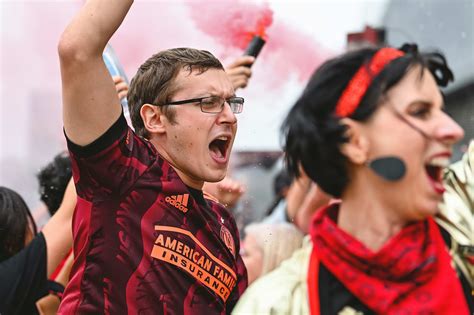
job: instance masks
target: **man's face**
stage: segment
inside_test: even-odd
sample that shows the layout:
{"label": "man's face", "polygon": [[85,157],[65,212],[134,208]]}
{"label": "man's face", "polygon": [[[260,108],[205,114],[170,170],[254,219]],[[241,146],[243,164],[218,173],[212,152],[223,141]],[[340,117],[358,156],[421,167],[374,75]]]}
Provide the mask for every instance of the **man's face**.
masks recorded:
{"label": "man's face", "polygon": [[[170,110],[175,111],[174,122],[169,121],[163,114],[163,122],[165,129],[164,141],[160,140],[157,146],[162,148],[159,153],[171,164],[185,183],[194,188],[201,189],[203,182],[214,182],[222,180],[226,173],[230,155],[237,128],[237,120],[229,105],[226,102],[221,113],[202,113],[199,103],[179,105],[170,105]],[[234,89],[226,73],[219,69],[210,69],[202,73],[195,71],[181,70],[174,82],[176,90],[170,102],[212,96],[219,96],[226,99],[234,95]]]}

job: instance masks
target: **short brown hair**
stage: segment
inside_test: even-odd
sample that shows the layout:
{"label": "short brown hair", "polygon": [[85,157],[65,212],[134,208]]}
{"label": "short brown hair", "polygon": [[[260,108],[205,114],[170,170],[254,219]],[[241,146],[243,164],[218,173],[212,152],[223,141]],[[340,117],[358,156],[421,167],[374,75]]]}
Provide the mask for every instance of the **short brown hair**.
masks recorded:
{"label": "short brown hair", "polygon": [[[141,65],[131,82],[128,94],[128,103],[133,127],[138,135],[144,137],[149,137],[140,114],[140,110],[143,104],[155,104],[153,105],[165,104],[171,101],[172,94],[175,92],[174,87],[174,81],[181,69],[187,69],[190,73],[194,70],[198,70],[201,74],[210,68],[225,69],[220,61],[209,52],[190,48],[175,48],[160,52],[154,55]],[[164,112],[171,121],[172,121],[175,114],[164,107]]]}

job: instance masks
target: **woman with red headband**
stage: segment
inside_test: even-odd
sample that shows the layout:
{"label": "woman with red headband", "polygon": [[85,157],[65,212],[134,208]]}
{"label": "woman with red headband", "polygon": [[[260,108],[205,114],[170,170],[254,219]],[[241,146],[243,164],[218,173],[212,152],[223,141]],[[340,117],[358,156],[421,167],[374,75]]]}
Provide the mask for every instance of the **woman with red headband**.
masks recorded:
{"label": "woman with red headband", "polygon": [[290,112],[283,126],[288,165],[297,174],[300,164],[308,176],[327,193],[342,200],[317,211],[312,221],[308,244],[277,270],[258,281],[248,289],[233,313],[278,314],[469,314],[474,312],[472,290],[463,275],[456,270],[449,249],[450,237],[433,221],[443,194],[442,169],[449,164],[453,144],[463,137],[463,129],[444,112],[443,96],[437,86],[446,86],[454,77],[440,53],[420,54],[415,45],[405,45],[401,49],[387,48],[370,48],[348,53],[328,61],[314,73],[302,95]]}

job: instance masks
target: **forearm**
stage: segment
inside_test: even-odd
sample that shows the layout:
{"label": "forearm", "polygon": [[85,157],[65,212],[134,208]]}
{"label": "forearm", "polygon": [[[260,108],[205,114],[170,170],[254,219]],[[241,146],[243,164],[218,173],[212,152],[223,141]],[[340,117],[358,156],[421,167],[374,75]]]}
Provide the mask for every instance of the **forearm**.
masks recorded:
{"label": "forearm", "polygon": [[52,294],[49,294],[38,301],[36,304],[38,311],[39,314],[42,315],[57,314],[58,309],[61,301],[60,301],[59,297],[56,296]]}
{"label": "forearm", "polygon": [[72,245],[72,216],[75,208],[77,196],[76,195],[73,181],[71,180],[66,190],[61,206],[55,214],[45,226],[42,231],[46,241],[47,253],[47,275],[49,277],[69,251]]}
{"label": "forearm", "polygon": [[70,23],[62,34],[58,49],[61,58],[76,58],[80,60],[92,56],[97,56],[101,57],[103,51],[107,43],[118,28],[122,22],[134,0],[88,0],[79,12]]}
{"label": "forearm", "polygon": [[66,261],[57,275],[53,280],[58,283],[66,287],[69,281],[69,277],[70,273],[74,260],[74,253],[71,251],[67,257]]}
{"label": "forearm", "polygon": [[58,47],[61,69],[63,104],[63,116],[65,132],[71,141],[82,146],[89,144],[102,135],[119,117],[121,109],[114,83],[108,71],[102,58],[103,51],[107,43],[122,22],[132,3],[132,0],[89,0],[74,18],[62,35]]}

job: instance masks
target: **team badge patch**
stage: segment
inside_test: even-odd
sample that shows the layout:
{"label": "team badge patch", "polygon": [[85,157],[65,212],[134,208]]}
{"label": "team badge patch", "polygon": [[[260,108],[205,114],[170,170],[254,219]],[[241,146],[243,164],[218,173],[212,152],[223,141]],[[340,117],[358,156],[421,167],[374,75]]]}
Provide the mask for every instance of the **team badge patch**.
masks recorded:
{"label": "team badge patch", "polygon": [[236,253],[235,249],[235,245],[232,234],[230,232],[225,226],[221,225],[220,236],[221,239],[225,244],[231,252],[234,257],[235,257]]}

